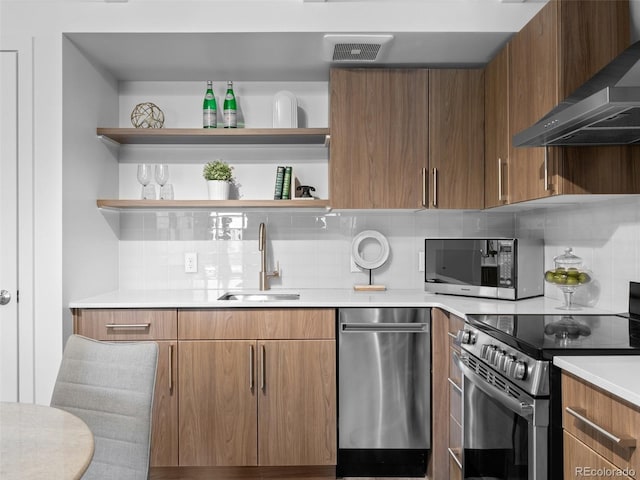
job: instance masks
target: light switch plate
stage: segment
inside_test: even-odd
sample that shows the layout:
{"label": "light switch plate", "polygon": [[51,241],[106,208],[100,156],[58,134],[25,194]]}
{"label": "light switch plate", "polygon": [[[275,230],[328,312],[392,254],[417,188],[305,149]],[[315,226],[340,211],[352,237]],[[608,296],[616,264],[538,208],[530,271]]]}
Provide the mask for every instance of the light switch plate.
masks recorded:
{"label": "light switch plate", "polygon": [[418,271],[420,272],[424,272],[425,270],[425,252],[421,251],[418,254]]}

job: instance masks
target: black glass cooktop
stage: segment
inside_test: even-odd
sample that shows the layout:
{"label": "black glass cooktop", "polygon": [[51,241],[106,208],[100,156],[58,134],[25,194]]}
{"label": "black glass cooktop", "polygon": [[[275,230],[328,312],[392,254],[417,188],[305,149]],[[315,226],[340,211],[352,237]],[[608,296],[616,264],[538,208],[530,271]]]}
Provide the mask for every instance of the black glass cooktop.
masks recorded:
{"label": "black glass cooktop", "polygon": [[631,354],[640,354],[640,320],[616,315],[594,315],[564,314],[544,315],[521,314],[517,315],[467,315],[468,322],[474,327],[537,359],[551,359],[556,355]]}

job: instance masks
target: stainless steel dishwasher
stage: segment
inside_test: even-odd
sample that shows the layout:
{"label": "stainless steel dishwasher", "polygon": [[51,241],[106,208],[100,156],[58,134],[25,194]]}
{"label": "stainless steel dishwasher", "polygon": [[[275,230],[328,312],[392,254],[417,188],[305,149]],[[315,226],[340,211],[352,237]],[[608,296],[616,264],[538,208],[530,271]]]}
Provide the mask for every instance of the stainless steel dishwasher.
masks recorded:
{"label": "stainless steel dishwasher", "polygon": [[338,457],[337,476],[425,476],[431,436],[430,408],[431,386],[430,308],[342,308],[338,314]]}

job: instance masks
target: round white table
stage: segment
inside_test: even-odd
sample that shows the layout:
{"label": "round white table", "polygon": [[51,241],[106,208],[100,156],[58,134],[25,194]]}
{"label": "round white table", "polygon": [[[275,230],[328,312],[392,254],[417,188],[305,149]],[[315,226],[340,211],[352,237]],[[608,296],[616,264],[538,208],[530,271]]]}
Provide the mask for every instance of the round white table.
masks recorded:
{"label": "round white table", "polygon": [[79,418],[65,411],[52,407],[29,404],[0,402],[0,476],[1,480],[79,479],[90,464],[94,450],[94,438],[88,426]]}

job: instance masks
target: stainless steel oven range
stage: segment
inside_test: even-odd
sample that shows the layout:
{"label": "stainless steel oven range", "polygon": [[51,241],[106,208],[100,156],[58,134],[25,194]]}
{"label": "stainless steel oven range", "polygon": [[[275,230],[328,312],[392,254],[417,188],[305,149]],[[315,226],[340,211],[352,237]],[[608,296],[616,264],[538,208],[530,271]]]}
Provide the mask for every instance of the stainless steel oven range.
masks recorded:
{"label": "stainless steel oven range", "polygon": [[456,342],[461,346],[461,355],[454,354],[454,360],[463,373],[462,392],[463,401],[462,426],[463,430],[462,447],[463,478],[491,480],[553,480],[562,478],[562,424],[560,372],[552,363],[555,355],[640,354],[640,320],[614,315],[521,315],[468,315],[464,329],[457,332]]}

